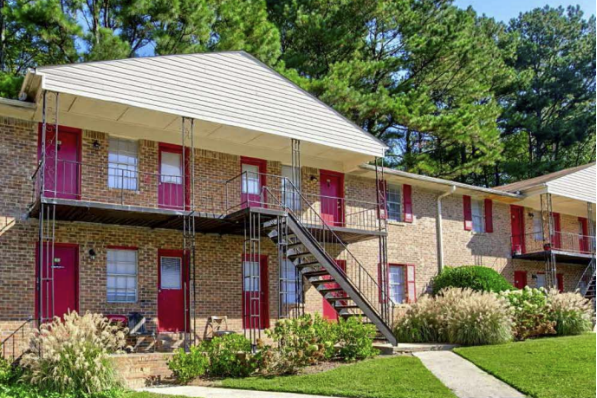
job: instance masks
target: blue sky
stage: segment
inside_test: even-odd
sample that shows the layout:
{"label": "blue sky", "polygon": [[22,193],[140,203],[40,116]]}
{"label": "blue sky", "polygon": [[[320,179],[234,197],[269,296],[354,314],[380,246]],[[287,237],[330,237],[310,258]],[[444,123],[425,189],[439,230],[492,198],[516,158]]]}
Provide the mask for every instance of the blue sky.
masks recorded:
{"label": "blue sky", "polygon": [[548,5],[555,7],[561,6],[566,7],[570,5],[580,5],[587,19],[591,15],[595,15],[596,11],[596,0],[455,0],[455,4],[459,7],[464,8],[471,6],[476,10],[478,14],[484,14],[497,20],[506,22],[515,17],[520,13]]}

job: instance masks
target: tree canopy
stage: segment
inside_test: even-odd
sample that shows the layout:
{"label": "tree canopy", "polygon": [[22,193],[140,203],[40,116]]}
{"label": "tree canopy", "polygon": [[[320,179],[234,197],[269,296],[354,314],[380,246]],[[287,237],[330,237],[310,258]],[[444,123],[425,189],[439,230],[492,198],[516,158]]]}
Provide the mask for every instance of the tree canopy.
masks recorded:
{"label": "tree canopy", "polygon": [[585,18],[578,7],[534,9],[505,24],[477,14],[472,8],[464,10],[453,5],[451,0],[19,0],[0,0],[0,96],[15,97],[26,69],[34,66],[156,55],[244,49],[306,89],[391,146],[386,164],[404,170],[466,182],[492,186],[595,160],[595,17]]}

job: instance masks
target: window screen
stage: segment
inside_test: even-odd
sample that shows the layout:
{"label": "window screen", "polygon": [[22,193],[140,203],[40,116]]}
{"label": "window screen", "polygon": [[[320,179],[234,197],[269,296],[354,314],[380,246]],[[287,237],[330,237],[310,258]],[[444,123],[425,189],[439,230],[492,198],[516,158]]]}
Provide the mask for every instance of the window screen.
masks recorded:
{"label": "window screen", "polygon": [[387,188],[387,195],[388,219],[395,221],[401,221],[402,218],[401,185],[389,184]]}
{"label": "window screen", "polygon": [[178,257],[161,257],[161,264],[160,287],[161,289],[180,290],[182,287],[182,259]]}

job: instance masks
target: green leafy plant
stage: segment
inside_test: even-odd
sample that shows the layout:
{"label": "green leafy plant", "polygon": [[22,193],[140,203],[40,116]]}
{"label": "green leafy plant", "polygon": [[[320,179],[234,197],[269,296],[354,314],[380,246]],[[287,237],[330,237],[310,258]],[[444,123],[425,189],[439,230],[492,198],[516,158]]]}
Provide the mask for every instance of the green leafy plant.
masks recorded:
{"label": "green leafy plant", "polygon": [[501,296],[508,300],[513,316],[513,329],[514,337],[518,340],[523,340],[533,337],[556,334],[555,325],[555,321],[550,317],[546,290],[542,288],[538,289],[534,289],[527,286],[523,289],[499,293]]}
{"label": "green leafy plant", "polygon": [[469,288],[475,291],[485,291],[498,292],[512,290],[513,286],[501,275],[496,271],[490,268],[482,266],[462,266],[460,267],[447,267],[438,275],[434,278],[432,283],[433,289],[433,294],[436,295],[443,289],[451,287],[464,288]]}
{"label": "green leafy plant", "polygon": [[251,374],[255,370],[255,366],[252,360],[251,349],[251,342],[242,335],[232,334],[219,337],[214,337],[212,340],[204,342],[197,349],[205,352],[209,360],[209,365],[206,372],[213,377],[245,377]]}
{"label": "green leafy plant", "polygon": [[113,325],[101,315],[88,313],[82,316],[74,312],[64,315],[63,319],[56,318],[53,322],[42,325],[38,334],[32,336],[30,343],[30,351],[24,355],[21,362],[25,370],[23,377],[30,384],[44,390],[53,391],[65,394],[69,393],[78,394],[94,394],[109,390],[119,386],[107,355],[112,353],[121,352],[126,345],[125,331],[118,327]]}
{"label": "green leafy plant", "polygon": [[351,317],[346,320],[339,318],[337,325],[337,329],[338,343],[339,347],[338,352],[339,357],[346,361],[352,361],[364,359],[375,356],[379,353],[373,346],[373,340],[376,333],[376,329],[374,325],[364,323],[360,317]]}
{"label": "green leafy plant", "polygon": [[577,293],[559,293],[555,288],[548,292],[547,299],[549,310],[549,316],[555,324],[555,332],[559,335],[576,335],[587,332],[592,331],[594,313],[592,307],[591,302]]}
{"label": "green leafy plant", "polygon": [[434,297],[423,297],[418,302],[407,307],[396,322],[395,332],[399,341],[408,342],[437,342],[470,345],[497,344],[506,342],[512,339],[512,313],[508,304],[507,300],[491,292],[478,292],[471,289],[447,288]]}
{"label": "green leafy plant", "polygon": [[201,349],[204,347],[200,346],[194,346],[190,347],[189,352],[185,352],[183,349],[179,349],[173,357],[168,363],[168,367],[172,372],[174,376],[180,383],[185,384],[197,377],[201,376],[206,373],[209,366],[209,360],[206,353]]}

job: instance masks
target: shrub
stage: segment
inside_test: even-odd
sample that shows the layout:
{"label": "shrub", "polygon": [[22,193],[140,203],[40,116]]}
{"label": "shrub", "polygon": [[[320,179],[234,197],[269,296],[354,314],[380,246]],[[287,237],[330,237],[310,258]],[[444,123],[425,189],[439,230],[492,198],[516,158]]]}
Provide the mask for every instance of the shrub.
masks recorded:
{"label": "shrub", "polygon": [[549,291],[547,298],[550,313],[549,316],[555,323],[555,332],[559,335],[576,335],[593,330],[592,329],[594,315],[591,302],[583,297],[578,293],[559,293],[557,290],[553,289]]}
{"label": "shrub", "polygon": [[434,297],[423,297],[416,303],[409,306],[397,322],[395,332],[399,341],[406,342],[436,342],[471,345],[496,344],[506,342],[512,339],[512,329],[511,313],[506,300],[491,292],[477,292],[470,289],[449,288]]}
{"label": "shrub", "polygon": [[465,288],[469,288],[476,291],[484,291],[499,292],[513,289],[512,285],[501,275],[493,269],[482,266],[463,266],[459,267],[447,267],[437,276],[433,280],[433,294],[436,295],[443,289],[450,287]]}
{"label": "shrub", "polygon": [[315,364],[325,358],[333,352],[335,341],[335,334],[332,324],[324,320],[318,315],[314,317],[308,314],[295,319],[284,319],[277,321],[272,329],[266,331],[266,335],[279,345],[275,350],[263,350],[264,346],[260,347],[260,351],[265,351],[260,356],[262,372],[267,368],[267,372],[282,374],[287,373],[294,373],[298,368]]}
{"label": "shrub", "polygon": [[209,365],[209,360],[206,353],[202,351],[203,346],[192,346],[187,354],[183,349],[179,349],[173,357],[168,363],[169,368],[172,372],[175,378],[181,383],[185,384],[197,377],[205,374]]}
{"label": "shrub", "polygon": [[542,288],[538,289],[533,289],[527,286],[523,289],[510,291],[501,293],[501,296],[507,299],[511,308],[513,317],[513,332],[515,339],[520,340],[545,335],[555,334],[555,323],[549,315],[549,311],[546,290]]}
{"label": "shrub", "polygon": [[477,292],[470,289],[461,289],[451,288],[443,291],[438,298],[438,305],[445,306],[449,311],[446,318],[445,332],[449,343],[471,346],[475,345],[498,344],[512,340],[512,329],[511,312],[507,302],[492,292]]}
{"label": "shrub", "polygon": [[251,343],[245,336],[234,334],[219,337],[215,337],[210,341],[203,342],[198,348],[199,351],[205,351],[209,360],[207,372],[210,376],[217,377],[245,377],[251,374],[255,370],[251,355]]}
{"label": "shrub", "polygon": [[351,317],[346,320],[339,318],[337,325],[337,332],[339,348],[338,353],[339,357],[347,361],[352,361],[369,358],[378,354],[378,350],[373,347],[373,340],[376,333],[376,329],[374,325],[364,324],[361,318],[355,317]]}
{"label": "shrub", "polygon": [[415,304],[409,305],[401,305],[395,324],[395,334],[399,342],[425,343],[426,342],[443,342],[447,341],[445,326],[445,321],[447,309],[438,306],[434,297],[428,296],[422,296]]}
{"label": "shrub", "polygon": [[64,393],[81,393],[92,394],[111,389],[117,385],[107,354],[121,351],[125,345],[125,332],[119,328],[110,324],[109,320],[98,314],[87,314],[80,316],[75,311],[65,315],[63,320],[56,318],[53,322],[42,325],[38,334],[32,336],[30,344],[30,352],[23,356],[22,363],[26,370],[24,377],[29,383],[42,389]]}

